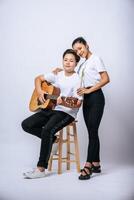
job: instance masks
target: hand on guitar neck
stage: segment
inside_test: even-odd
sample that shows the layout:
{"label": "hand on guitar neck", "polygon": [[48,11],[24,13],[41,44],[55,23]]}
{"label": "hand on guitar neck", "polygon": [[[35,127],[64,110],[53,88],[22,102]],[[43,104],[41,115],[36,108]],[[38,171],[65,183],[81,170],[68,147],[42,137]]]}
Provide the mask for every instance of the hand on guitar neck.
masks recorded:
{"label": "hand on guitar neck", "polygon": [[81,101],[74,97],[60,97],[60,95],[57,99],[57,105],[62,105],[66,107],[75,108],[79,108],[81,105]]}

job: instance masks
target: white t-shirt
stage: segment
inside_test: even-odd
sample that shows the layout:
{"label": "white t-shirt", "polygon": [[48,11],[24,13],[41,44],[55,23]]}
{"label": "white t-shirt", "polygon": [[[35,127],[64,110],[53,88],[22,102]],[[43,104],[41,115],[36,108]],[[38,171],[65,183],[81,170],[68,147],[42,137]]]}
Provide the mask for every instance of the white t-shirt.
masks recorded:
{"label": "white t-shirt", "polygon": [[79,75],[81,80],[81,87],[89,87],[93,86],[100,81],[101,78],[99,72],[103,72],[107,70],[106,69],[102,60],[97,56],[93,54],[92,54],[89,59],[88,59],[80,65],[80,67],[77,72],[78,72]]}
{"label": "white t-shirt", "polygon": [[[51,73],[44,75],[45,80],[46,80],[51,83],[55,86],[59,88],[60,88],[60,96],[70,97],[71,96],[78,98],[80,100],[84,99],[83,98],[82,96],[77,95],[77,90],[80,86],[80,79],[78,74],[76,73],[75,73],[70,76],[65,76],[65,75],[64,71],[62,71],[55,75],[52,73]],[[57,106],[53,109],[55,110],[62,111],[70,115],[75,118],[76,118],[77,113],[79,109],[77,108],[70,108],[60,105],[55,105]]]}

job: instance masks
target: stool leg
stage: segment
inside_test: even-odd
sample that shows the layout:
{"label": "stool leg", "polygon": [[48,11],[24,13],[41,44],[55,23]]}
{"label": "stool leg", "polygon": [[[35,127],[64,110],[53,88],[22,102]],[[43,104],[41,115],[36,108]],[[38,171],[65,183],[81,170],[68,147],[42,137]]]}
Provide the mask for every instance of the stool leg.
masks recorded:
{"label": "stool leg", "polygon": [[75,157],[77,169],[78,172],[80,172],[80,163],[79,152],[78,141],[77,134],[76,125],[74,122],[73,127],[74,140],[75,148]]}
{"label": "stool leg", "polygon": [[67,155],[67,170],[70,170],[70,127],[68,126],[66,127],[67,137],[67,153],[66,151]]}
{"label": "stool leg", "polygon": [[59,131],[59,150],[58,163],[58,174],[61,174],[62,172],[62,151],[63,137],[63,129]]}
{"label": "stool leg", "polygon": [[48,167],[48,171],[51,171],[52,169],[52,167],[53,155],[51,155],[49,161]]}

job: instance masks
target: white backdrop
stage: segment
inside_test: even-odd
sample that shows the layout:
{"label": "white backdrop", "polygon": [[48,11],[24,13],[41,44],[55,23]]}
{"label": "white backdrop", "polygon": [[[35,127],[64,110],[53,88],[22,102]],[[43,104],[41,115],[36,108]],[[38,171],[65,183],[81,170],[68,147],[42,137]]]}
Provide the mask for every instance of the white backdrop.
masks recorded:
{"label": "white backdrop", "polygon": [[[132,0],[76,0],[37,0],[4,0],[0,0],[0,83],[1,99],[0,97],[1,112],[0,141],[1,145],[6,145],[6,149],[3,153],[3,155],[11,151],[10,145],[24,145],[27,150],[29,145],[33,149],[38,148],[34,142],[39,140],[23,132],[20,125],[22,120],[32,114],[28,109],[29,102],[34,86],[34,79],[37,75],[51,71],[56,66],[61,66],[62,55],[65,49],[70,48],[73,40],[79,36],[83,36],[89,43],[91,51],[98,55],[103,59],[109,73],[111,81],[109,85],[105,86],[103,90],[106,98],[106,103],[104,115],[101,124],[99,133],[101,142],[101,158],[106,162],[127,163],[133,163],[134,139],[134,127],[133,123],[134,115],[134,109],[133,78],[134,70],[133,63],[134,41],[133,37],[134,33],[133,25],[134,11],[134,1]],[[87,132],[82,115],[81,109],[78,115],[78,126],[81,160],[84,161],[86,157],[87,141]],[[33,156],[32,150],[27,156]],[[21,160],[23,160],[23,151],[22,154]]]}

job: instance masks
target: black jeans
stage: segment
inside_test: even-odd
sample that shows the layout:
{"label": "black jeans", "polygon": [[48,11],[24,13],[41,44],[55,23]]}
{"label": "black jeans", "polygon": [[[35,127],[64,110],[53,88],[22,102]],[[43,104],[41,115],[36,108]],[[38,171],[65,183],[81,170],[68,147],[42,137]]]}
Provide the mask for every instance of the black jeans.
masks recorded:
{"label": "black jeans", "polygon": [[60,130],[64,127],[71,123],[73,120],[74,122],[74,118],[68,114],[61,111],[49,110],[50,109],[45,109],[38,112],[36,113],[26,119],[22,122],[22,126],[23,130],[40,138],[41,138],[41,143],[39,160],[37,164],[37,166],[43,167],[46,168],[48,167],[48,163],[54,139],[54,135]]}
{"label": "black jeans", "polygon": [[99,139],[98,132],[99,127],[103,113],[105,103],[105,99],[103,93],[101,89],[89,94],[85,94],[84,97],[83,108],[83,112],[84,118],[88,132],[89,140],[87,156],[87,162],[100,162],[100,143]]}

